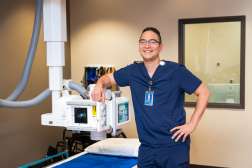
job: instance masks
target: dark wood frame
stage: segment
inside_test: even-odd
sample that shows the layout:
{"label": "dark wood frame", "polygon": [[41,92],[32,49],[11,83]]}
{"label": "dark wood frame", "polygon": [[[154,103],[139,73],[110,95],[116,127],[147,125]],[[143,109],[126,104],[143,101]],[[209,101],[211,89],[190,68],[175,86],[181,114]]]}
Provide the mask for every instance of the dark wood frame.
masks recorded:
{"label": "dark wood frame", "polygon": [[[218,17],[198,18],[193,18],[179,19],[178,22],[178,43],[179,63],[185,64],[185,35],[185,25],[188,24],[206,23],[227,22],[233,22],[238,21],[236,22],[241,22],[241,33],[240,54],[240,102],[239,104],[221,103],[210,103],[209,102],[208,107],[215,108],[227,108],[244,109],[245,107],[245,32],[246,20],[246,16],[243,15],[239,16],[228,16]],[[196,102],[185,102],[185,106],[190,107],[195,106]]]}

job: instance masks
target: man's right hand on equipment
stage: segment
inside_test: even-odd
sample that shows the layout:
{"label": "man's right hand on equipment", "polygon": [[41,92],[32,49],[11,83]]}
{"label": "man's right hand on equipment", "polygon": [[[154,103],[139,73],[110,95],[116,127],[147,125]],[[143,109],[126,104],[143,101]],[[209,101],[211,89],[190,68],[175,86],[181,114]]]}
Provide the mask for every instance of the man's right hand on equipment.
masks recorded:
{"label": "man's right hand on equipment", "polygon": [[91,97],[93,101],[95,101],[104,102],[105,100],[104,88],[103,88],[101,84],[97,83],[94,88],[92,92],[91,93]]}
{"label": "man's right hand on equipment", "polygon": [[114,84],[116,84],[114,77],[113,78],[113,73],[108,74],[104,75],[97,81],[97,82],[92,92],[91,93],[91,97],[93,101],[105,102],[105,88],[106,88],[113,85]]}

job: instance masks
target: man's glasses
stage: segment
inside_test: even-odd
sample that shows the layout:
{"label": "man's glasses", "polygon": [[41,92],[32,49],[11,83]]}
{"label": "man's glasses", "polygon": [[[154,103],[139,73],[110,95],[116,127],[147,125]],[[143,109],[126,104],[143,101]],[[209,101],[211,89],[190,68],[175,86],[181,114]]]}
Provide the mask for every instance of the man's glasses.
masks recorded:
{"label": "man's glasses", "polygon": [[160,44],[161,43],[157,40],[153,39],[148,40],[142,39],[139,40],[139,45],[142,46],[148,45],[152,46],[156,46]]}

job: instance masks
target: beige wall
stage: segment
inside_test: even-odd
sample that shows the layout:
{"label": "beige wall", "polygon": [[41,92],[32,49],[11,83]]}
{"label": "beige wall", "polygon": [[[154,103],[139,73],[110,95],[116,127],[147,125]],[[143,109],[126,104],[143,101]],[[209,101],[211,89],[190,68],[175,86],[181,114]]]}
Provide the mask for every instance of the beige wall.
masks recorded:
{"label": "beige wall", "polygon": [[[40,115],[51,111],[51,106],[50,99],[48,99],[36,107],[21,109],[16,109],[0,108],[0,147],[1,151],[0,158],[0,167],[7,168],[16,167],[22,164],[41,158],[46,154],[48,146],[49,144],[55,145],[58,140],[60,140],[62,132],[60,128],[51,128],[40,125]],[[31,35],[34,15],[34,0],[24,0],[20,1],[16,0],[12,1],[6,0],[0,0],[0,59],[1,57],[0,66],[0,98],[6,98],[11,93],[20,79]],[[20,98],[23,100],[32,98],[48,87],[48,71],[46,65],[45,46],[43,42],[43,31],[40,35],[39,45],[32,69],[30,80],[26,89]]]}
{"label": "beige wall", "polygon": [[[140,58],[137,51],[137,42],[140,31],[146,26],[157,26],[161,31],[163,36],[165,48],[162,54],[162,58],[175,61],[178,61],[178,24],[177,22],[179,18],[208,17],[238,15],[247,15],[246,35],[246,110],[217,109],[207,109],[207,110],[198,128],[192,135],[191,158],[191,162],[195,164],[199,164],[237,168],[248,168],[252,167],[252,147],[251,143],[252,135],[252,105],[250,101],[252,98],[252,79],[248,72],[252,71],[251,67],[248,63],[252,62],[252,48],[250,47],[252,44],[252,0],[190,0],[159,0],[155,1],[151,0],[129,0],[125,1],[121,0],[76,0],[70,1],[71,17],[71,46],[72,78],[77,81],[81,80],[83,72],[83,66],[90,64],[113,64],[118,68],[128,64],[135,60]],[[130,126],[125,129],[128,136],[133,137],[137,135],[133,121]],[[123,89],[125,96],[130,96],[128,88]],[[193,109],[187,107],[188,115],[190,115]]]}

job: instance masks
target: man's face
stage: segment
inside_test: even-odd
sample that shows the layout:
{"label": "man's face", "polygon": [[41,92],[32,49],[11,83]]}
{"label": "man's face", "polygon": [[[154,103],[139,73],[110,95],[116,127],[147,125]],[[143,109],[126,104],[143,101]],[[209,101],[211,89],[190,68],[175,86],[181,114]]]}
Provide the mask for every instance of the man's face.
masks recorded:
{"label": "man's face", "polygon": [[151,31],[145,31],[141,36],[139,40],[139,52],[142,57],[143,57],[144,61],[151,61],[157,59],[159,56],[159,54],[162,49],[162,43],[161,45],[157,34]]}

